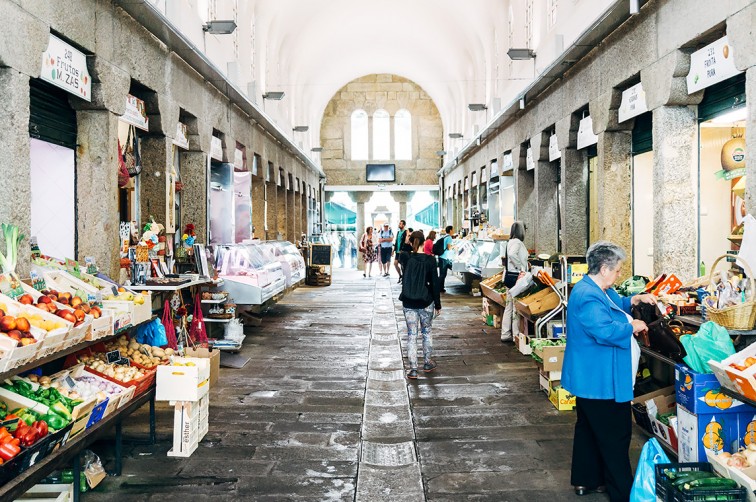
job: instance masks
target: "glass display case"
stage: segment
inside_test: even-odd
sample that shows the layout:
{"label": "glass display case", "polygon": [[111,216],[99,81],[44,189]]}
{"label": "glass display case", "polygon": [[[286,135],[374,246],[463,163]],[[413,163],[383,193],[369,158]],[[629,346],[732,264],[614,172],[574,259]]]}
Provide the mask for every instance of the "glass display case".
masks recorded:
{"label": "glass display case", "polygon": [[264,246],[267,245],[271,247],[276,258],[282,266],[286,279],[286,287],[287,289],[297,285],[305,279],[306,273],[305,262],[303,257],[299,250],[291,242],[285,241],[267,241],[260,244]]}
{"label": "glass display case", "polygon": [[467,272],[467,264],[472,254],[475,244],[473,241],[465,239],[455,239],[452,244],[454,252],[452,263],[452,273],[462,273]]}
{"label": "glass display case", "polygon": [[475,241],[470,257],[467,263],[467,271],[473,274],[486,278],[490,277],[503,270],[501,259],[505,252],[506,246],[506,241],[480,240]]}
{"label": "glass display case", "polygon": [[224,279],[224,287],[230,294],[237,305],[261,305],[285,289],[286,285],[286,278],[282,265],[275,257],[271,250],[267,250],[258,243],[245,243],[243,244],[227,244],[214,246],[213,251],[215,266],[220,278]]}

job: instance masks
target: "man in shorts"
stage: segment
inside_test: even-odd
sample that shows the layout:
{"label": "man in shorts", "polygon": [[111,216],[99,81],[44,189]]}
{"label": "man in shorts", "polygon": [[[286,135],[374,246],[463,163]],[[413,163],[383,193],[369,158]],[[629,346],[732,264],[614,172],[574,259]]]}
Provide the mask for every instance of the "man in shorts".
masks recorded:
{"label": "man in shorts", "polygon": [[388,223],[384,223],[383,227],[379,234],[380,252],[380,256],[381,272],[385,278],[389,276],[389,270],[393,248],[393,233]]}

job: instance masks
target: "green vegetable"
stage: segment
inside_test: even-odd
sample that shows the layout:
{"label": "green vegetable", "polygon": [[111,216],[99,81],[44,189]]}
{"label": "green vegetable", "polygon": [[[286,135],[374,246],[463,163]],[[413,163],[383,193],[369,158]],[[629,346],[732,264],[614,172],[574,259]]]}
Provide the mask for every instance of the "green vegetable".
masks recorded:
{"label": "green vegetable", "polygon": [[735,481],[728,478],[713,477],[711,478],[706,478],[693,480],[683,485],[683,491],[696,490],[708,490],[731,489],[739,488],[739,484]]}
{"label": "green vegetable", "polygon": [[686,483],[699,479],[710,478],[716,478],[716,475],[710,472],[704,471],[693,471],[691,472],[678,473],[678,475],[673,482],[673,486],[679,487]]}
{"label": "green vegetable", "polygon": [[50,413],[41,417],[41,420],[47,422],[48,426],[53,429],[58,430],[62,429],[68,424],[67,420],[60,416],[52,413]]}
{"label": "green vegetable", "polygon": [[19,234],[17,226],[3,223],[2,225],[2,229],[6,244],[6,254],[4,255],[0,252],[0,265],[5,273],[10,273],[15,271],[17,259],[18,246],[25,236]]}
{"label": "green vegetable", "polygon": [[62,417],[68,421],[72,421],[72,416],[70,412],[63,402],[57,401],[49,408],[52,412]]}

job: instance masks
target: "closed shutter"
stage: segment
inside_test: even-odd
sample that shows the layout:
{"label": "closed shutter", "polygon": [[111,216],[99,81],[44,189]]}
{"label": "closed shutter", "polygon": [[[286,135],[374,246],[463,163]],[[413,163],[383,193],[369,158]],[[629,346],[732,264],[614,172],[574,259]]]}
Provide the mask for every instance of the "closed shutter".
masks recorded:
{"label": "closed shutter", "polygon": [[700,121],[706,121],[731,110],[736,107],[745,105],[745,85],[746,79],[745,72],[741,74],[706,88],[704,92],[704,97],[698,108]]}
{"label": "closed shutter", "polygon": [[632,133],[632,145],[631,147],[632,155],[636,155],[648,152],[653,150],[652,117],[652,112],[646,112],[636,117],[634,127]]}
{"label": "closed shutter", "polygon": [[29,131],[30,137],[69,148],[76,149],[77,131],[76,116],[75,112],[71,107],[68,100],[68,93],[39,79],[30,79],[30,110]]}

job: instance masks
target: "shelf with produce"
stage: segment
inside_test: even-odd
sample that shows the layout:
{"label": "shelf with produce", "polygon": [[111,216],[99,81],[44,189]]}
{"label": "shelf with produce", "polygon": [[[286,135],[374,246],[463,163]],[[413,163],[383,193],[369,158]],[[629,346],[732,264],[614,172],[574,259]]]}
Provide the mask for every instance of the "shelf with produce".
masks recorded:
{"label": "shelf with produce", "polygon": [[0,373],[0,382],[1,382],[13,376],[38,367],[49,362],[62,358],[70,354],[74,353],[91,346],[113,338],[138,327],[153,321],[157,317],[154,317],[141,323],[121,329],[110,336],[90,341],[85,341],[75,345],[64,348],[47,356],[31,361],[25,365]]}
{"label": "shelf with produce", "polygon": [[[147,392],[137,396],[127,404],[88,429],[83,433],[70,440],[63,446],[0,487],[0,500],[15,500],[55,470],[66,466],[82,451],[109,431],[111,426],[119,424],[123,419],[153,399],[155,390],[151,389]],[[118,450],[121,445],[117,445]],[[75,488],[78,483],[74,483]]]}
{"label": "shelf with produce", "polygon": [[[683,315],[681,316],[675,316],[675,319],[677,319],[689,326],[695,327],[699,327],[707,321],[700,316]],[[727,329],[728,332],[733,336],[743,335],[744,336],[756,336],[756,330],[735,330]]]}
{"label": "shelf with produce", "polygon": [[228,302],[228,298],[227,297],[222,299],[217,300],[211,299],[205,299],[201,300],[202,305],[203,304],[222,304]]}

